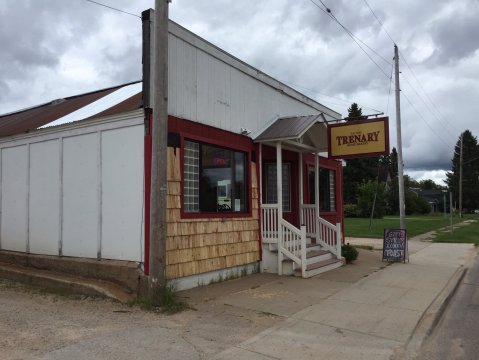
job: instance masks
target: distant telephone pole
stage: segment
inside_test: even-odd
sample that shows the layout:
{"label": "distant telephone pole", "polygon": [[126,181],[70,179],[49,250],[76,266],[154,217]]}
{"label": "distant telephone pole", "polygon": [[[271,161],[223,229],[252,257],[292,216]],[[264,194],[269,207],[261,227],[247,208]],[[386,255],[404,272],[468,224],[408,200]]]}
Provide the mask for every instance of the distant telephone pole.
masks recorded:
{"label": "distant telephone pole", "polygon": [[395,74],[395,88],[396,110],[396,118],[397,140],[398,164],[398,174],[399,196],[400,227],[402,229],[406,229],[405,216],[405,195],[404,188],[403,165],[402,147],[401,126],[400,101],[399,70],[399,58],[397,45],[394,45]]}
{"label": "distant telephone pole", "polygon": [[167,139],[168,103],[168,6],[169,0],[155,0],[155,9],[154,24],[155,28],[154,51],[155,65],[154,70],[153,113],[151,134],[152,134],[151,194],[150,215],[149,279],[148,284],[149,295],[154,305],[160,305],[160,294],[166,283],[166,208],[167,186]]}
{"label": "distant telephone pole", "polygon": [[463,134],[461,134],[460,145],[460,162],[459,181],[459,217],[462,218],[462,187],[463,183],[462,179],[463,175]]}

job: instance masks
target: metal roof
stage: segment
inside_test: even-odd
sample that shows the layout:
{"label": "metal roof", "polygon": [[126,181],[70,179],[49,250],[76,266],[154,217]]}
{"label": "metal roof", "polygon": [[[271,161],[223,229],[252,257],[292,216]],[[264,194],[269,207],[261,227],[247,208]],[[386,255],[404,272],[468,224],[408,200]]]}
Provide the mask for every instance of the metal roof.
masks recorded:
{"label": "metal roof", "polygon": [[256,142],[260,142],[264,143],[268,142],[283,141],[287,142],[291,145],[299,146],[304,145],[313,148],[317,151],[323,151],[327,150],[327,125],[323,113],[315,115],[287,117],[279,118],[268,127],[253,140]]}
{"label": "metal roof", "polygon": [[255,139],[255,141],[260,142],[276,140],[286,140],[299,139],[314,125],[318,123],[325,123],[322,113],[317,115],[301,116],[279,118],[259,135]]}
{"label": "metal roof", "polygon": [[[137,109],[141,107],[141,97],[136,90],[139,84],[141,94],[141,82],[135,82],[74,96],[52,101],[48,103],[11,113],[0,115],[0,137],[26,133],[37,129],[41,127],[59,125],[54,123],[55,121],[64,118],[63,123],[101,116],[111,115],[116,113],[129,111]],[[123,89],[128,88],[134,90],[128,92]],[[119,93],[124,96],[114,96]]]}

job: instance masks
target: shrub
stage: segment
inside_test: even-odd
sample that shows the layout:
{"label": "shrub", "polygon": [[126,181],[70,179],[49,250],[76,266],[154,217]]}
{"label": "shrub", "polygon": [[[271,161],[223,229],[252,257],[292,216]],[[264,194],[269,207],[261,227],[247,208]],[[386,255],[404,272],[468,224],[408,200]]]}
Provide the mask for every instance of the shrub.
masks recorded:
{"label": "shrub", "polygon": [[346,260],[346,263],[350,263],[355,260],[356,260],[358,256],[358,252],[356,248],[348,243],[346,245],[342,245],[341,251],[342,255]]}
{"label": "shrub", "polygon": [[344,207],[344,216],[350,218],[354,218],[358,217],[357,210],[357,205],[355,204],[345,204]]}

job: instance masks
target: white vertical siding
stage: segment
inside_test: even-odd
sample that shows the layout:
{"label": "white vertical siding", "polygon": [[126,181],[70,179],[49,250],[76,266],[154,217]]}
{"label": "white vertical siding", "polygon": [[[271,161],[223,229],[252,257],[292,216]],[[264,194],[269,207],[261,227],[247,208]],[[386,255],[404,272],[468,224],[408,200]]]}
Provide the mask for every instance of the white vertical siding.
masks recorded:
{"label": "white vertical siding", "polygon": [[2,202],[1,207],[1,243],[2,249],[23,252],[27,250],[28,234],[28,190],[27,186],[28,178],[28,146],[24,145],[1,149],[1,188],[2,194],[1,198]]}
{"label": "white vertical siding", "polygon": [[97,166],[97,133],[64,138],[63,143],[63,222],[62,230],[63,248],[63,255],[95,258],[97,254],[98,233],[97,188],[98,171]]}
{"label": "white vertical siding", "polygon": [[123,118],[114,121],[96,122],[84,125],[72,125],[62,130],[50,129],[35,134],[21,135],[9,140],[0,139],[0,249],[51,255],[61,254],[68,256],[138,261],[142,261],[144,236],[143,231],[143,149],[144,129],[142,116],[133,118]]}
{"label": "white vertical siding", "polygon": [[271,78],[263,74],[189,33],[170,25],[169,46],[169,114],[177,117],[191,120],[233,132],[239,133],[241,128],[246,128],[254,133],[262,129],[271,121],[279,116],[296,115],[308,115],[325,112],[327,117],[338,117],[338,114],[309,99]]}
{"label": "white vertical siding", "polygon": [[102,133],[101,155],[102,159],[102,230],[101,234],[102,242],[102,257],[109,258],[127,260],[131,258],[139,259],[141,255],[141,249],[143,245],[142,233],[143,225],[141,210],[143,206],[143,177],[138,175],[143,173],[143,129],[139,127],[130,127],[106,131]]}
{"label": "white vertical siding", "polygon": [[60,186],[60,157],[59,140],[52,140],[48,141],[36,143],[30,145],[30,166],[29,215],[35,214],[35,216],[29,216],[29,244],[30,252],[40,254],[58,254],[60,210],[60,206],[59,201],[60,195],[58,190]]}

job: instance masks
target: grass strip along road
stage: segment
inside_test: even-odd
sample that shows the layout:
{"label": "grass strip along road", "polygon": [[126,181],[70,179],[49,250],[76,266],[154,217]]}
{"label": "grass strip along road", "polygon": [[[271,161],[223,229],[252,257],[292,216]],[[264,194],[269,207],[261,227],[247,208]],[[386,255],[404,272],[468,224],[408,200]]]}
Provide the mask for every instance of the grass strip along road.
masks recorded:
{"label": "grass strip along road", "polygon": [[476,221],[467,221],[454,227],[452,234],[450,228],[446,228],[439,230],[436,236],[433,241],[436,242],[459,243],[473,243],[477,246],[479,246],[479,217],[476,217]]}
{"label": "grass strip along road", "polygon": [[[393,229],[395,228],[399,228],[399,216],[387,216],[381,219],[372,219],[371,230],[369,228],[370,219],[366,218],[345,218],[345,235],[349,237],[378,238],[383,238],[383,233],[385,228]],[[450,217],[445,218],[442,213],[435,215],[412,215],[406,217],[406,224],[409,238],[431,231],[447,227],[450,223]],[[479,216],[467,214],[460,218],[457,216],[453,216],[453,223],[456,223],[471,219],[479,220]],[[479,230],[475,227],[476,231],[476,239],[479,235]],[[450,241],[443,240],[446,242],[452,242]],[[462,229],[456,231],[462,231]]]}

